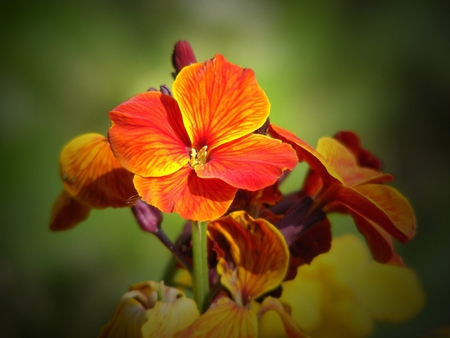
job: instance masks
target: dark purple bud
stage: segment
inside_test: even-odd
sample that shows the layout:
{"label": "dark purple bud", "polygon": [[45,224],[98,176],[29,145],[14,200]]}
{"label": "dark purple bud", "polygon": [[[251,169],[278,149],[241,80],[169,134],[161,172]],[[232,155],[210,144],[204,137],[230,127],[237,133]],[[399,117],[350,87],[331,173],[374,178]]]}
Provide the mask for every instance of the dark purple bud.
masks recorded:
{"label": "dark purple bud", "polygon": [[175,45],[174,50],[172,56],[172,63],[176,71],[173,73],[174,79],[184,67],[197,62],[192,48],[189,43],[190,42],[184,41],[178,41]]}
{"label": "dark purple bud", "polygon": [[141,200],[139,200],[133,205],[132,210],[134,215],[141,229],[147,232],[156,234],[158,232],[162,222],[163,218],[161,211],[157,208],[153,206],[147,204]]}
{"label": "dark purple bud", "polygon": [[265,122],[261,127],[254,131],[255,134],[259,134],[266,135],[270,124],[270,120],[268,117]]}

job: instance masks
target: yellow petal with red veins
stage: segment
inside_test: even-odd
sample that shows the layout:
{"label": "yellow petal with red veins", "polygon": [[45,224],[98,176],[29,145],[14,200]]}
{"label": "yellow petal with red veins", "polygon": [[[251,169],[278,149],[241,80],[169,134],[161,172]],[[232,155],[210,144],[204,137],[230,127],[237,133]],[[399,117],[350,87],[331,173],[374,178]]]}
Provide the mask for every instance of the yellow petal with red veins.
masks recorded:
{"label": "yellow petal with red veins", "polygon": [[60,194],[57,199],[54,203],[51,213],[50,226],[50,230],[55,231],[67,230],[72,228],[87,218],[91,210],[92,209],[83,204],[78,201],[70,195],[67,191],[63,190]]}
{"label": "yellow petal with red veins", "polygon": [[173,174],[162,177],[145,177],[135,176],[134,181],[137,190],[142,199],[148,203],[155,206],[165,213],[175,212],[179,213],[181,217],[192,220],[205,221],[218,218],[224,214],[230,205],[236,193],[237,188],[233,187],[221,180],[217,179],[200,179],[192,168],[185,166]]}
{"label": "yellow petal with red veins", "polygon": [[257,318],[254,312],[244,307],[239,306],[227,297],[222,297],[216,302],[190,326],[186,330],[179,332],[175,336],[175,338],[197,338],[209,337],[220,338],[257,338]]}
{"label": "yellow petal with red veins", "polygon": [[329,171],[333,176],[341,181],[345,185],[350,187],[370,182],[377,183],[391,181],[394,177],[382,173],[375,170],[358,166],[356,158],[347,148],[334,138],[324,137],[319,139],[318,144],[316,149],[328,163]]}
{"label": "yellow petal with red veins", "polygon": [[217,245],[221,245],[221,239],[227,243],[224,252],[226,253],[228,246],[232,261],[228,261],[229,257],[220,257],[217,269],[221,277],[221,282],[231,293],[234,300],[240,305],[248,304],[252,300],[279,286],[286,274],[289,262],[289,252],[283,236],[273,225],[263,219],[254,219],[242,211],[232,213],[228,216],[210,223],[208,227],[208,234],[212,240],[218,240]]}
{"label": "yellow petal with red veins", "polygon": [[132,180],[133,175],[122,167],[111,151],[110,145],[105,137],[98,134],[92,133],[78,136],[69,142],[63,149],[60,156],[60,174],[66,190],[79,201],[92,208],[102,209],[108,207],[128,207],[132,205],[132,198],[136,196],[136,191],[133,185]]}
{"label": "yellow petal with red veins", "polygon": [[143,176],[161,176],[171,174],[186,164],[189,159],[190,142],[183,125],[180,111],[177,102],[171,97],[158,92],[147,92],[136,95],[118,106],[108,114],[113,124],[108,133],[109,142],[115,155],[123,167],[136,174]]}
{"label": "yellow petal with red veins", "polygon": [[353,188],[353,189],[368,198],[374,203],[388,216],[397,229],[399,229],[407,238],[409,240],[413,238],[416,232],[416,219],[412,208],[408,200],[394,188],[387,186],[375,184],[367,184]]}
{"label": "yellow petal with red veins", "polygon": [[[334,196],[335,201],[340,203],[353,212],[358,214],[377,224],[385,230],[392,236],[401,242],[406,243],[409,239],[410,233],[405,233],[403,228],[398,228],[391,216],[384,211],[383,206],[378,199],[372,199],[372,197],[376,197],[376,194],[370,195],[370,189],[379,189],[380,186],[388,189],[379,190],[385,192],[389,189],[396,190],[386,186],[375,184],[370,184],[352,188],[344,187],[339,188]],[[391,202],[385,201],[387,207]],[[365,187],[364,190],[359,191],[361,187]],[[404,226],[401,222],[399,225]]]}
{"label": "yellow petal with red veins", "polygon": [[[308,336],[303,332],[295,321],[290,315],[290,311],[288,312],[279,299],[274,298],[269,296],[264,300],[258,313],[258,316],[262,316],[259,322],[264,321],[264,314],[267,312],[272,310],[276,312],[280,318],[284,327],[284,332],[287,338],[307,338]],[[260,327],[261,329],[261,322]]]}
{"label": "yellow petal with red veins", "polygon": [[291,146],[278,140],[257,134],[251,134],[213,149],[210,153],[210,159],[206,164],[196,167],[198,176],[204,178],[218,178],[237,188],[253,191],[264,188],[275,183],[284,170],[292,170],[298,162],[297,156]]}
{"label": "yellow petal with red veins", "polygon": [[209,149],[214,148],[222,144],[239,138],[254,131],[263,125],[269,115],[270,104],[264,92],[257,83],[254,73],[251,69],[242,68],[229,62],[222,55],[217,54],[214,58],[203,63],[199,63],[184,67],[175,80],[173,86],[173,94],[180,107],[187,132],[196,149],[207,145]]}

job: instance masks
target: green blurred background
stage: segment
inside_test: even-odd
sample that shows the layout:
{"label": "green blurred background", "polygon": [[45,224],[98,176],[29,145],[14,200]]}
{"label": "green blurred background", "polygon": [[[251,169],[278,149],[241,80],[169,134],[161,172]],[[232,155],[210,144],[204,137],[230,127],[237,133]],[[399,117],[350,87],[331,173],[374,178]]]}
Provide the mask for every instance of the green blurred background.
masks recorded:
{"label": "green blurred background", "polygon": [[[89,219],[71,231],[51,234],[48,229],[49,213],[54,200],[62,188],[58,174],[58,158],[61,147],[74,136],[87,132],[106,133],[109,126],[107,112],[125,99],[152,86],[172,83],[170,57],[174,43],[180,39],[189,39],[200,62],[219,52],[232,62],[255,70],[259,82],[272,102],[271,120],[314,145],[320,137],[348,128],[361,134],[364,145],[385,160],[385,171],[396,175],[395,186],[409,197],[417,213],[419,228],[417,237],[410,244],[397,247],[406,263],[417,271],[427,295],[427,306],[415,319],[398,326],[378,325],[374,337],[420,337],[450,323],[450,293],[448,289],[450,269],[449,184],[450,32],[450,2],[402,1],[364,1],[310,2],[274,0],[256,1],[181,0],[157,1],[130,0],[61,2],[55,1],[4,1],[0,2],[0,99],[1,185],[0,284],[0,337],[94,337],[109,318],[121,296],[131,284],[148,279],[160,280],[169,256],[160,243],[139,230],[128,209],[93,211]],[[174,239],[183,223],[175,214],[165,217],[165,229]],[[335,222],[335,233],[353,229],[351,220],[340,217]],[[298,173],[289,183],[299,185],[302,175]]]}

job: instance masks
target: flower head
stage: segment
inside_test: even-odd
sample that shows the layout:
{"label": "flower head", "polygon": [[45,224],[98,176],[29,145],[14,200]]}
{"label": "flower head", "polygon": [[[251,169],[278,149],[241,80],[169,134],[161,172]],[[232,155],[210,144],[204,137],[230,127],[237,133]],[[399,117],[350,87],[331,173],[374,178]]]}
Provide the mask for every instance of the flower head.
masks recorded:
{"label": "flower head", "polygon": [[109,113],[112,124],[108,135],[114,155],[124,167],[135,174],[134,185],[143,200],[165,212],[177,212],[184,218],[201,221],[218,218],[228,209],[238,189],[258,190],[274,183],[284,170],[293,168],[298,160],[290,145],[254,132],[264,124],[268,118],[270,105],[266,96],[257,83],[253,71],[231,64],[221,55],[216,55],[213,59],[184,67],[175,79],[173,86],[173,97],[154,91],[139,94],[118,106]]}
{"label": "flower head", "polygon": [[184,293],[174,288],[165,286],[163,282],[159,283],[148,281],[136,284],[130,287],[130,291],[125,294],[115,312],[110,320],[102,329],[98,338],[119,338],[123,337],[138,338],[154,337],[171,338],[177,332],[187,327],[199,316],[199,312],[195,303],[192,299],[185,297]]}
{"label": "flower head", "polygon": [[345,138],[349,146],[335,138],[325,137],[320,139],[315,149],[291,133],[279,127],[271,125],[271,133],[294,146],[299,158],[307,162],[311,168],[301,193],[314,199],[316,208],[322,209],[326,212],[345,212],[352,216],[358,229],[365,237],[373,256],[378,262],[399,265],[403,265],[402,259],[394,252],[392,237],[403,243],[407,242],[414,237],[416,230],[416,223],[413,210],[407,199],[394,188],[381,184],[393,180],[393,176],[379,171],[379,162],[362,150],[359,144],[359,140]]}
{"label": "flower head", "polygon": [[273,310],[282,320],[286,334],[290,337],[305,337],[283,305],[278,299],[268,296],[259,304],[256,300],[279,286],[285,277],[289,262],[289,252],[283,237],[279,231],[274,226],[263,219],[254,219],[244,212],[232,212],[227,216],[209,224],[208,231],[212,247],[218,258],[217,270],[220,276],[220,281],[228,293],[223,292],[217,296],[207,311],[203,314],[190,326],[186,330],[180,331],[176,337],[207,337],[213,335],[217,337],[258,337],[258,318],[267,312]]}

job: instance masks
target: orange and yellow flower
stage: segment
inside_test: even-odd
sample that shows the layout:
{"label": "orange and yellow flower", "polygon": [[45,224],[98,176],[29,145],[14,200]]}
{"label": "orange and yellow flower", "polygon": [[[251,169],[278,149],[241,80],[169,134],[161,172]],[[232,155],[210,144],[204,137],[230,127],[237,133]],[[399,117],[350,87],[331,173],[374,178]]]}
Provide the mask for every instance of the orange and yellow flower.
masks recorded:
{"label": "orange and yellow flower", "polygon": [[283,324],[285,332],[288,337],[306,337],[290,315],[289,311],[278,299],[268,296],[260,304],[256,300],[279,286],[285,277],[289,262],[289,252],[283,237],[279,231],[271,224],[263,219],[254,219],[244,212],[234,212],[209,224],[208,233],[212,243],[212,250],[216,253],[218,260],[217,270],[220,276],[220,281],[228,293],[222,292],[215,299],[207,311],[203,314],[188,328],[178,333],[175,337],[258,337],[258,318],[267,312],[272,310],[277,313]]}
{"label": "orange and yellow flower", "polygon": [[135,174],[134,185],[143,200],[165,212],[178,212],[183,218],[201,221],[215,219],[223,215],[230,205],[238,189],[259,190],[274,183],[284,170],[293,168],[298,161],[294,151],[288,144],[254,132],[264,124],[269,116],[270,104],[265,94],[256,82],[254,72],[229,63],[222,55],[216,55],[213,59],[184,67],[177,76],[173,85],[173,96],[154,91],[138,94],[115,108],[109,114],[112,124],[108,135],[112,150],[122,166]]}
{"label": "orange and yellow flower", "polygon": [[107,139],[100,134],[91,133],[81,135],[73,139],[65,145],[60,154],[60,175],[64,185],[64,189],[55,202],[51,214],[50,229],[54,231],[70,229],[87,218],[92,209],[103,209],[107,207],[117,208],[122,207],[131,207],[137,194],[132,181],[133,175],[121,166],[113,154]]}
{"label": "orange and yellow flower", "polygon": [[192,299],[185,297],[184,293],[174,288],[165,286],[163,282],[159,283],[149,281],[136,284],[130,287],[130,291],[123,296],[118,307],[110,320],[102,329],[98,338],[148,338],[152,337],[165,338],[169,338],[173,337],[175,333],[186,328],[200,315],[196,304]]}
{"label": "orange and yellow flower", "polygon": [[364,166],[358,163],[358,155],[353,148],[349,148],[338,140],[334,138],[324,137],[320,139],[315,149],[288,131],[271,124],[271,134],[293,145],[300,160],[307,162],[311,168],[302,191],[303,195],[310,196],[314,199],[316,208],[322,209],[326,212],[342,212],[349,213],[353,218],[358,229],[364,236],[374,257],[378,262],[399,265],[403,265],[402,259],[394,252],[392,237],[403,243],[407,242],[414,237],[416,230],[416,223],[413,210],[407,199],[394,188],[381,184],[392,180],[393,176],[377,170],[377,165]]}

